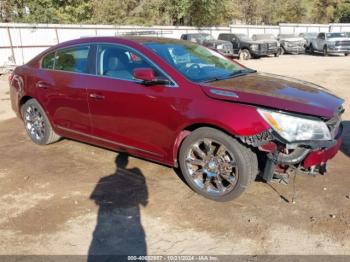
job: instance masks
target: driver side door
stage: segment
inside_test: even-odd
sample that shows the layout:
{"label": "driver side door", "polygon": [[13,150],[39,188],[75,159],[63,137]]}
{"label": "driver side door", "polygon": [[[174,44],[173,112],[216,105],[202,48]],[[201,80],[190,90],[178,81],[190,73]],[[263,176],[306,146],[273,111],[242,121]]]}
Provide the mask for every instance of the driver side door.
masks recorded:
{"label": "driver side door", "polygon": [[[181,116],[174,105],[176,102],[176,95],[180,90],[174,85],[160,85],[146,86],[141,82],[133,78],[133,70],[137,68],[153,68],[157,77],[168,77],[157,67],[144,57],[138,52],[125,46],[114,44],[101,44],[97,46],[96,61],[97,75],[90,80],[87,90],[92,126],[92,132],[94,137],[101,145],[116,149],[130,151],[135,154],[156,160],[161,160],[168,157],[169,148],[172,146],[174,134],[173,126],[177,126],[178,120]],[[117,56],[119,55],[124,57],[124,65],[115,67],[109,62],[117,59],[112,55]]]}

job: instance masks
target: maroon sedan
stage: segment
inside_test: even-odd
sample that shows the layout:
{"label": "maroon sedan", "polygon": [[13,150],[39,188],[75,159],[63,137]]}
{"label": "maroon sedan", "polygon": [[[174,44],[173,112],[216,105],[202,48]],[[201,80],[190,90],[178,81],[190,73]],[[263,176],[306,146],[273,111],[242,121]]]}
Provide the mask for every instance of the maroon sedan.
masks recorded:
{"label": "maroon sedan", "polygon": [[125,151],[131,154],[180,169],[189,186],[204,197],[219,201],[228,201],[240,195],[259,173],[265,181],[271,181],[275,176],[297,170],[308,173],[325,173],[327,161],[337,153],[341,143],[341,117],[344,101],[320,86],[290,78],[259,73],[227,59],[212,50],[188,41],[161,38],[133,37],[122,38],[112,37],[96,37],[65,42],[46,50],[26,64],[15,69],[10,79],[12,107],[23,120],[26,131],[33,142],[41,145],[53,143],[63,136],[119,151]]}

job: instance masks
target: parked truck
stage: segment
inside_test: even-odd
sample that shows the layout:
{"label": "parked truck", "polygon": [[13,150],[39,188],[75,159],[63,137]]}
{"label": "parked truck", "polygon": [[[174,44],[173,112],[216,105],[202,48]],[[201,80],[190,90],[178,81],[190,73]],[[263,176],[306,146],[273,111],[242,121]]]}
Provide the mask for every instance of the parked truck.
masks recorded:
{"label": "parked truck", "polygon": [[222,33],[218,36],[218,40],[223,40],[232,42],[233,48],[233,53],[234,55],[239,57],[239,59],[243,60],[247,60],[251,58],[258,58],[262,56],[266,56],[268,53],[268,44],[266,43],[260,43],[262,42],[252,40],[250,37],[244,34]]}
{"label": "parked truck", "polygon": [[346,57],[350,52],[350,37],[345,33],[334,33],[336,32],[328,33],[322,33],[322,32],[317,35],[317,38],[313,39],[311,39],[311,41],[309,49],[311,53],[322,53],[325,57],[329,54],[343,53]]}
{"label": "parked truck", "polygon": [[182,34],[181,37],[182,40],[186,40],[194,42],[202,45],[208,48],[212,49],[225,56],[231,58],[233,55],[233,50],[232,43],[229,41],[217,40],[211,35],[206,33],[191,33],[187,34]]}
{"label": "parked truck", "polygon": [[267,45],[267,54],[269,55],[273,55],[276,57],[278,57],[280,55],[281,51],[279,42],[273,34],[254,34],[252,37],[253,40],[262,43],[266,43]]}
{"label": "parked truck", "polygon": [[295,54],[304,53],[305,51],[305,46],[306,40],[302,37],[295,34],[279,34],[278,37],[278,41],[280,42],[280,46],[281,54],[285,54],[286,53],[291,54]]}

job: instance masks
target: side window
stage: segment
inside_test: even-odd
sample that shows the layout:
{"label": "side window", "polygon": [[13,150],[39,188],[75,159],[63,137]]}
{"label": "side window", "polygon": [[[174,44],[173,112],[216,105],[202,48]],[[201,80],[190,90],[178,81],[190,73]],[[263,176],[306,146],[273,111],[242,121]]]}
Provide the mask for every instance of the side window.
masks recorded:
{"label": "side window", "polygon": [[41,66],[41,68],[48,69],[52,69],[54,68],[55,52],[53,52],[48,54],[43,58]]}
{"label": "side window", "polygon": [[161,72],[142,57],[128,49],[119,46],[107,45],[99,45],[97,52],[97,74],[101,76],[106,76],[126,80],[134,80],[133,73],[134,69],[139,68],[152,68],[154,71],[157,78],[165,79],[166,78]]}
{"label": "side window", "polygon": [[57,51],[56,55],[55,70],[83,73],[88,73],[88,56],[90,47],[86,45],[84,46],[80,46],[63,49]]}

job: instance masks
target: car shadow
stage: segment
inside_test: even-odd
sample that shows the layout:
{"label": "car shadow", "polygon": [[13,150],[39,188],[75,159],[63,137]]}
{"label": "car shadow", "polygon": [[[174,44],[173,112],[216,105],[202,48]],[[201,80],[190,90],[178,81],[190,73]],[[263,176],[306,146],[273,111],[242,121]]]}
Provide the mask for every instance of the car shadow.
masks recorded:
{"label": "car shadow", "polygon": [[350,157],[350,121],[344,121],[342,122],[343,126],[343,131],[342,136],[343,142],[340,149],[343,153],[349,157]]}
{"label": "car shadow", "polygon": [[116,170],[113,174],[101,178],[98,182],[90,197],[99,207],[96,227],[93,233],[93,238],[88,251],[88,261],[115,261],[117,255],[147,255],[147,247],[145,237],[145,233],[142,226],[140,216],[140,206],[147,206],[148,200],[148,192],[145,178],[139,168],[127,168],[128,160],[129,155],[121,153],[115,158]]}

